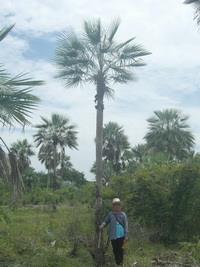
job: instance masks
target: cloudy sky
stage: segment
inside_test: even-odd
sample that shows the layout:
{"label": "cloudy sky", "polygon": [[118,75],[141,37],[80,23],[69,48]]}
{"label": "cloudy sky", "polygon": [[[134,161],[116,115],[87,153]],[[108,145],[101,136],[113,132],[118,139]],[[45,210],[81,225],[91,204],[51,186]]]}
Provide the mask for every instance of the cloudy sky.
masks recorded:
{"label": "cloudy sky", "polygon": [[[4,62],[8,70],[14,74],[21,72],[30,72],[34,78],[45,80],[47,85],[34,89],[34,93],[38,95],[42,101],[32,118],[33,125],[40,121],[40,115],[48,117],[54,112],[69,116],[72,122],[76,124],[79,132],[79,151],[69,151],[74,167],[85,173],[88,178],[93,179],[89,171],[94,160],[95,153],[94,146],[95,129],[94,88],[87,85],[81,88],[65,89],[62,82],[54,79],[56,71],[55,66],[51,63],[55,52],[57,33],[66,29],[73,26],[77,31],[81,31],[83,19],[100,17],[106,25],[113,18],[120,17],[122,22],[117,38],[122,41],[134,36],[136,37],[136,42],[141,44],[153,54],[146,59],[147,66],[136,71],[138,81],[125,85],[115,86],[116,91],[114,101],[106,101],[105,123],[111,120],[123,125],[132,145],[142,142],[147,128],[146,120],[155,110],[167,108],[178,108],[190,116],[190,123],[196,139],[196,149],[200,151],[200,87],[200,33],[193,19],[194,12],[193,8],[182,4],[183,0],[100,0],[6,0],[0,0],[1,7],[0,12],[0,23],[1,27],[12,23],[16,24],[14,30],[0,45],[0,62]],[[26,137],[32,142],[32,136],[36,131],[32,128],[27,128],[24,133],[16,127],[12,130],[0,129],[0,135],[9,143]],[[42,169],[35,157],[32,161],[35,168]]]}

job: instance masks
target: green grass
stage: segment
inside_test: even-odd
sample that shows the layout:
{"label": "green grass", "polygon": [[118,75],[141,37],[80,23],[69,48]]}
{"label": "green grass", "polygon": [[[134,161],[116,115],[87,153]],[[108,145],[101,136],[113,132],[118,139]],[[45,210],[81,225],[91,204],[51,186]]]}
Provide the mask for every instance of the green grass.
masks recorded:
{"label": "green grass", "polygon": [[[86,207],[82,206],[77,207],[61,206],[54,212],[50,206],[41,208],[22,208],[15,210],[3,210],[3,214],[0,218],[0,266],[3,267],[59,267],[94,267],[91,257],[83,245],[79,250],[77,257],[72,258],[68,255],[72,248],[74,237],[84,235],[84,237],[92,236],[92,219],[90,215],[91,211]],[[126,249],[126,266],[132,266],[133,262],[138,262],[137,266],[146,267],[152,266],[152,259],[158,257],[172,253],[171,249],[167,248],[162,245],[136,240],[133,237],[130,241]],[[106,266],[114,266],[112,263],[112,253],[110,247],[108,253],[110,263]]]}

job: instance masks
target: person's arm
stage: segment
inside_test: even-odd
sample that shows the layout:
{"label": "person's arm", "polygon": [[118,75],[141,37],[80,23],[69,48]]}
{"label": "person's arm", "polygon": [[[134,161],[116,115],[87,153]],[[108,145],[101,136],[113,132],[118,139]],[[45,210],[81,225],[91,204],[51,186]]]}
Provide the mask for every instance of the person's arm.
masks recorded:
{"label": "person's arm", "polygon": [[111,219],[110,218],[110,212],[106,217],[102,224],[101,224],[99,228],[100,228],[101,231],[105,226],[107,226],[109,224]]}

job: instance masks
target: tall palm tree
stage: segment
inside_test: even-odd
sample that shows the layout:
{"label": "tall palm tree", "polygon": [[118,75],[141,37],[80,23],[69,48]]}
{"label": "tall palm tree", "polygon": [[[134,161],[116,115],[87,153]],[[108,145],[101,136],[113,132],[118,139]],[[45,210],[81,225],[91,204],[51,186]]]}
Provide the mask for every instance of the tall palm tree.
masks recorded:
{"label": "tall palm tree", "polygon": [[[55,59],[58,69],[58,78],[63,79],[66,87],[75,86],[86,83],[92,83],[96,88],[96,93],[95,98],[97,114],[96,117],[97,122],[96,125],[96,195],[96,241],[98,238],[99,233],[98,226],[101,220],[101,213],[102,199],[101,194],[102,172],[102,157],[103,135],[103,121],[104,99],[105,96],[112,96],[114,91],[111,86],[116,83],[126,83],[129,81],[133,80],[134,76],[131,70],[137,67],[143,66],[145,65],[141,58],[150,54],[140,45],[135,44],[133,37],[124,42],[120,43],[114,40],[120,24],[119,20],[114,21],[108,28],[103,27],[100,19],[93,21],[84,21],[83,33],[79,34],[72,30],[61,33],[58,42]],[[103,249],[96,249],[98,259]]]}
{"label": "tall palm tree", "polygon": [[199,25],[200,23],[200,0],[185,0],[184,3],[187,4],[193,4],[196,9],[195,15],[195,19]]}
{"label": "tall palm tree", "polygon": [[155,111],[154,116],[148,119],[149,126],[149,130],[145,137],[147,143],[150,148],[155,149],[155,151],[162,152],[167,154],[170,160],[181,160],[186,157],[190,154],[194,144],[194,138],[192,134],[189,126],[187,122],[188,120],[188,116],[183,115],[181,112],[175,109],[167,109],[162,111]]}
{"label": "tall palm tree", "polygon": [[104,126],[103,133],[103,154],[102,154],[104,162],[110,162],[114,170],[117,174],[122,170],[125,168],[126,160],[126,152],[130,149],[130,145],[128,141],[128,137],[125,135],[123,127],[119,126],[116,122],[110,122]]}
{"label": "tall palm tree", "polygon": [[21,174],[25,174],[23,173],[29,168],[31,163],[30,158],[30,157],[34,155],[34,150],[33,152],[32,146],[33,145],[29,144],[27,139],[23,139],[25,140],[19,140],[11,145],[11,151],[16,154],[18,162],[19,169]]}
{"label": "tall palm tree", "polygon": [[39,159],[44,162],[46,166],[50,167],[53,162],[53,187],[55,190],[56,184],[56,170],[59,164],[61,165],[61,170],[64,166],[65,154],[65,148],[67,147],[71,149],[77,149],[78,144],[77,143],[77,133],[75,125],[70,124],[69,119],[65,117],[58,114],[52,114],[52,115],[50,120],[42,117],[42,123],[35,126],[38,130],[37,134],[34,135],[37,147],[40,147],[39,155]]}

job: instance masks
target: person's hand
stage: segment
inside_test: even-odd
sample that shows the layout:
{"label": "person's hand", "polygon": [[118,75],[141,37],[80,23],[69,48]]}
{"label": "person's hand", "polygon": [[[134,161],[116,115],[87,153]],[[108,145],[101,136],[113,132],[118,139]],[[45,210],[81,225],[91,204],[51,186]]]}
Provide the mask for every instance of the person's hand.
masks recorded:
{"label": "person's hand", "polygon": [[99,230],[102,231],[105,225],[105,223],[103,223],[99,226]]}
{"label": "person's hand", "polygon": [[128,238],[127,236],[124,240],[123,247],[127,245],[126,244],[128,243]]}

